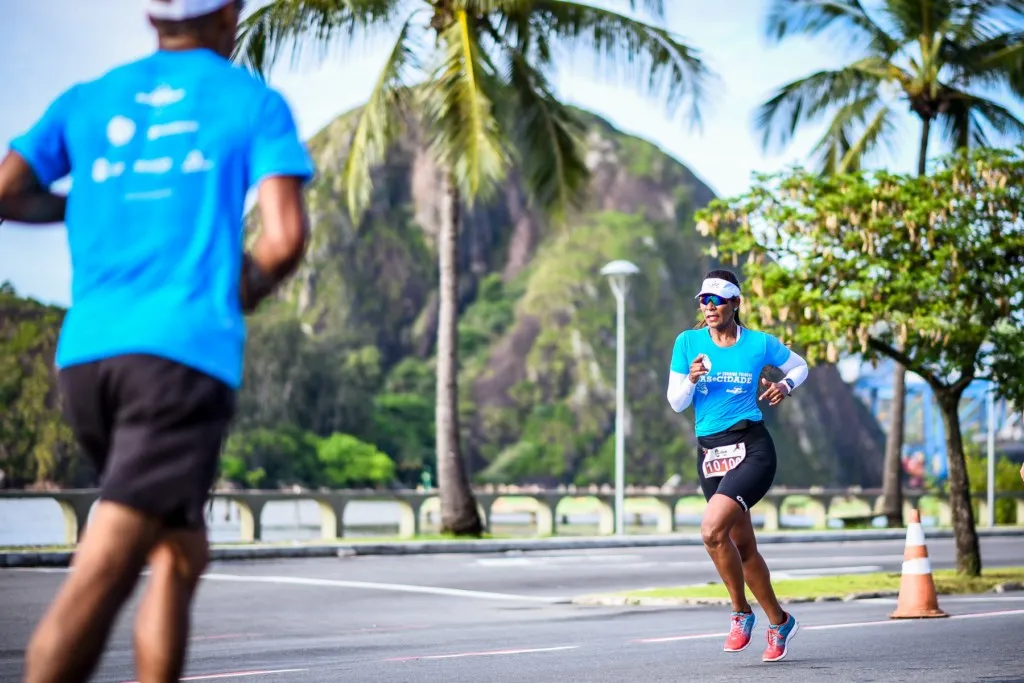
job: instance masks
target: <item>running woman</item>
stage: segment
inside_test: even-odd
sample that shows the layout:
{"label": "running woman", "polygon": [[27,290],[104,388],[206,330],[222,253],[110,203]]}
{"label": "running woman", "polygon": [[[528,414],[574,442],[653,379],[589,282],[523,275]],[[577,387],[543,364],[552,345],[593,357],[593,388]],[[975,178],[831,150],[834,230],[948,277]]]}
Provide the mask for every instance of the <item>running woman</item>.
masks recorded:
{"label": "running woman", "polygon": [[[25,683],[88,681],[104,649],[112,626],[148,563],[150,573],[133,628],[137,679],[145,683],[179,680],[186,655],[193,595],[209,555],[203,508],[217,473],[221,446],[233,414],[242,371],[245,334],[244,316],[295,270],[306,248],[308,229],[301,191],[314,170],[284,98],[230,61],[241,7],[239,0],[147,0],[148,15],[159,39],[156,52],[61,93],[32,128],[14,140],[0,165],[0,217],[23,223],[66,223],[72,267],[72,304],[63,322],[56,357],[65,414],[78,440],[100,474],[101,493],[68,575],[27,646]],[[243,252],[243,205],[250,189],[257,189],[262,229],[250,253]],[[49,192],[54,181],[70,175],[73,185],[67,198]]]}
{"label": "running woman", "polygon": [[[783,659],[798,628],[797,620],[781,608],[772,587],[768,567],[758,550],[749,510],[770,490],[777,468],[776,451],[756,401],[767,399],[769,406],[776,406],[808,377],[807,363],[772,335],[742,327],[739,317],[741,294],[737,277],[729,270],[712,270],[705,278],[697,297],[703,317],[701,328],[685,331],[676,338],[672,356],[667,398],[674,411],[681,412],[693,403],[695,415],[695,429],[699,445],[698,476],[707,504],[700,528],[704,544],[732,600],[731,628],[724,645],[725,652],[740,652],[749,645],[756,618],[745,594],[748,586],[768,618],[767,645],[761,658],[768,663]],[[765,366],[776,367],[786,374],[782,381],[773,383],[764,378],[760,388],[757,381]]]}

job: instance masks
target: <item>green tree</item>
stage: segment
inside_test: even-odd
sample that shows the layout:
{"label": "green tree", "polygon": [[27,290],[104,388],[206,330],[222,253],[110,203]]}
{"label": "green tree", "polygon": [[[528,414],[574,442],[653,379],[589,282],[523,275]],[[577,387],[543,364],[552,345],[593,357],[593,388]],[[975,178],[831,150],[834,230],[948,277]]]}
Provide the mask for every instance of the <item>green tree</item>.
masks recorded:
{"label": "green tree", "polygon": [[331,488],[348,488],[386,484],[392,481],[395,471],[394,462],[385,454],[372,445],[347,434],[336,433],[324,439],[318,440],[317,447],[318,458],[323,468],[324,483]]}
{"label": "green tree", "polygon": [[423,467],[435,468],[433,448],[434,434],[434,406],[429,397],[416,393],[382,393],[373,398],[373,441],[378,448],[391,455],[397,466],[397,477],[404,485],[413,486],[419,482]]}
{"label": "green tree", "polygon": [[280,486],[297,484],[316,487],[321,481],[321,467],[317,457],[317,440],[315,436],[291,425],[285,425],[277,428],[262,427],[248,430],[236,430],[228,438],[222,451],[221,475],[224,479],[253,488],[276,488]]}
{"label": "green tree", "polygon": [[[443,531],[464,535],[481,535],[482,525],[461,452],[458,404],[458,239],[462,207],[487,198],[512,167],[520,171],[532,202],[557,220],[583,203],[588,177],[579,119],[551,92],[556,50],[581,51],[597,57],[599,74],[607,76],[621,63],[640,86],[660,97],[672,111],[687,95],[693,95],[695,113],[707,72],[696,52],[664,29],[615,11],[566,0],[275,0],[253,12],[242,23],[235,59],[262,74],[288,43],[296,56],[305,38],[323,46],[397,30],[394,46],[353,130],[344,176],[349,211],[356,222],[371,202],[371,169],[380,163],[407,123],[423,133],[446,178],[447,196],[437,242],[440,285],[436,357],[436,448]],[[663,17],[663,0],[620,0],[619,6],[632,10],[641,4],[657,20]]]}
{"label": "green tree", "polygon": [[85,484],[95,475],[90,467],[78,457],[79,451],[71,431],[62,415],[60,393],[55,381],[54,358],[63,312],[60,308],[41,304],[33,300],[18,297],[9,282],[0,286],[0,468],[8,485],[18,486],[42,482]]}
{"label": "green tree", "polygon": [[[884,143],[893,142],[900,133],[896,125],[897,108],[907,107],[921,122],[917,173],[924,175],[933,123],[956,150],[973,146],[989,146],[989,130],[1019,138],[1024,134],[1024,124],[1007,108],[982,94],[982,89],[1007,86],[1017,95],[1024,95],[1024,35],[1015,19],[1024,16],[1024,6],[1018,0],[883,0],[875,12],[869,12],[860,0],[773,0],[765,24],[770,39],[778,41],[793,35],[811,36],[832,30],[837,47],[864,47],[860,56],[839,69],[820,71],[782,86],[757,112],[757,126],[764,132],[763,143],[767,148],[773,139],[785,146],[800,127],[831,114],[832,119],[814,151],[819,169],[828,174],[860,169],[864,158]],[[904,437],[905,397],[905,365],[895,362],[894,399],[886,444],[883,509],[891,525],[902,525],[901,454]]]}
{"label": "green tree", "polygon": [[836,362],[841,351],[863,353],[869,360],[884,356],[899,362],[929,383],[943,416],[949,469],[949,487],[959,572],[977,576],[981,565],[958,413],[962,393],[976,377],[991,378],[1003,396],[1018,402],[1024,399],[1024,320],[1020,314],[1024,288],[1024,157],[1018,152],[985,149],[945,159],[930,177],[875,172],[826,177],[801,170],[762,180],[743,197],[715,201],[697,215],[701,232],[717,235],[716,251],[734,263],[746,257],[748,304],[763,324],[806,350],[809,362]]}

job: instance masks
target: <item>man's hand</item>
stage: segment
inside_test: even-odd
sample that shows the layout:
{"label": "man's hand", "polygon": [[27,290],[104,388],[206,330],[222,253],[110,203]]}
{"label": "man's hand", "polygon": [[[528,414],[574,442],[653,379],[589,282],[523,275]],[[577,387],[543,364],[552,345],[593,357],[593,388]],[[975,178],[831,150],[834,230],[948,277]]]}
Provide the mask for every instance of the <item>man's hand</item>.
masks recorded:
{"label": "man's hand", "polygon": [[40,185],[33,170],[23,158],[15,152],[9,152],[0,164],[0,220],[9,220],[29,224],[49,224],[63,222],[65,216],[66,198],[52,193]]}
{"label": "man's hand", "polygon": [[306,249],[309,233],[300,180],[294,177],[276,176],[262,182],[259,189],[259,201],[262,223],[262,230],[251,252],[243,255],[240,289],[242,308],[245,313],[253,312],[260,302],[271,294],[279,284],[296,270]]}
{"label": "man's hand", "polygon": [[789,385],[784,382],[770,382],[766,379],[762,379],[762,384],[768,388],[759,396],[757,400],[769,399],[769,406],[774,406],[783,401],[789,393]]}
{"label": "man's hand", "polygon": [[709,372],[705,359],[706,358],[704,354],[700,354],[691,364],[689,371],[689,379],[692,384],[697,384],[701,376],[705,375]]}

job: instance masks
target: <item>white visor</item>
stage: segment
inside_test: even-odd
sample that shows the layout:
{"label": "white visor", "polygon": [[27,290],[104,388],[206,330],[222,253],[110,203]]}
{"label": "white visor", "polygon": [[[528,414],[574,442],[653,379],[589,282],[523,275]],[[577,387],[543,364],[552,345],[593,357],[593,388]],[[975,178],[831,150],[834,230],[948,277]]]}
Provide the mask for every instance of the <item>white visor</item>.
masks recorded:
{"label": "white visor", "polygon": [[694,299],[698,299],[705,294],[714,294],[729,299],[735,298],[741,296],[740,290],[738,286],[724,279],[712,278],[708,278],[703,281],[700,292]]}
{"label": "white visor", "polygon": [[145,0],[147,14],[154,19],[172,21],[182,21],[206,15],[229,4],[233,0]]}

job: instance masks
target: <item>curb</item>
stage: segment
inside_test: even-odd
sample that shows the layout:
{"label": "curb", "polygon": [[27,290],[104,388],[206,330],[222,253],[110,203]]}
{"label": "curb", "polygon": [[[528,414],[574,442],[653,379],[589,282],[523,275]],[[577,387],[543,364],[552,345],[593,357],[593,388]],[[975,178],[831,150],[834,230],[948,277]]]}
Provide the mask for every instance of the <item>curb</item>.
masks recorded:
{"label": "curb", "polygon": [[[659,597],[640,597],[611,594],[594,594],[579,596],[571,599],[570,604],[586,606],[697,606],[708,605],[719,606],[732,604],[729,598],[681,598]],[[898,597],[899,590],[851,593],[844,596],[834,595],[814,597],[779,598],[780,604],[788,604],[832,602],[851,602],[861,600]],[[987,593],[1003,593],[1017,591],[1024,591],[1024,582],[1007,582],[993,586]],[[955,595],[947,592],[938,592],[938,595]],[[757,604],[757,600],[751,600],[751,604]]]}
{"label": "curb", "polygon": [[[378,543],[328,543],[313,545],[264,545],[216,546],[211,547],[211,561],[225,561],[271,559],[289,559],[393,555],[508,553],[538,551],[703,546],[699,533],[631,536],[565,537],[436,541],[417,541]],[[757,534],[758,544],[854,542],[906,540],[906,529],[894,529],[771,533]],[[0,568],[37,567],[67,567],[74,551],[37,552],[0,552]],[[1024,537],[1024,527],[976,530],[979,537]],[[954,538],[952,529],[925,529],[928,539]]]}

